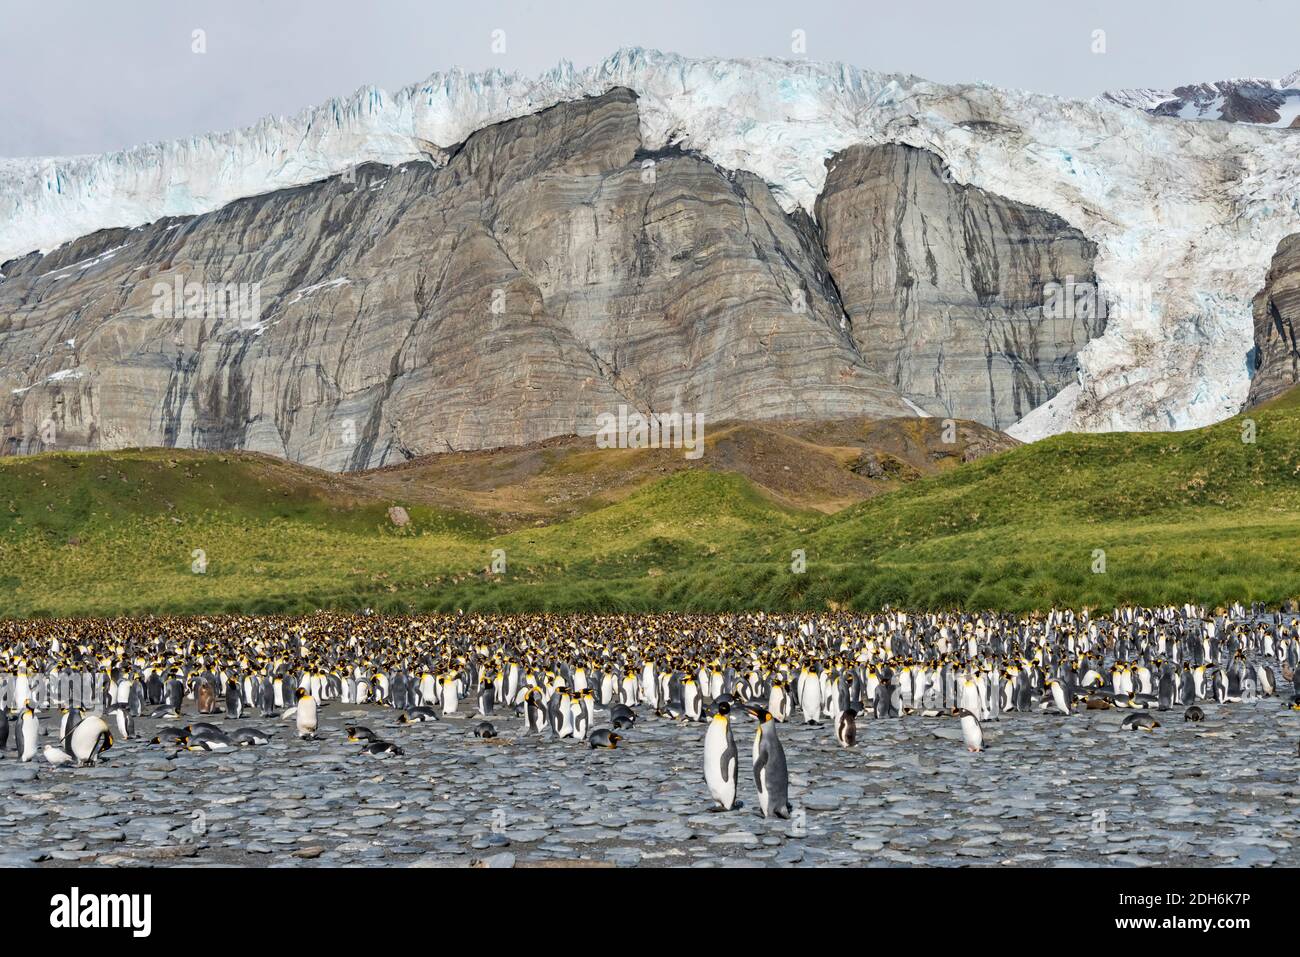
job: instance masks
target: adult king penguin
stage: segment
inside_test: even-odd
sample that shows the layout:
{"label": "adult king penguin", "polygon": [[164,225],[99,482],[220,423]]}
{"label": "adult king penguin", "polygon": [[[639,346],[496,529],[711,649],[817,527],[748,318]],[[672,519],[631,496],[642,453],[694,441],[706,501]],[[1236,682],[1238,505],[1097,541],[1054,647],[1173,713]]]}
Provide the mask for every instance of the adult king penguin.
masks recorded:
{"label": "adult king penguin", "polygon": [[765,818],[777,817],[788,819],[793,809],[788,800],[788,778],[786,761],[783,748],[778,737],[774,717],[767,709],[752,705],[745,708],[759,723],[755,733],[753,751],[753,768],[755,783],[758,791],[760,807]]}
{"label": "adult king penguin", "polygon": [[960,719],[963,739],[967,749],[971,752],[979,752],[984,750],[984,738],[981,725],[978,719],[970,710],[962,708],[955,712]]}
{"label": "adult king penguin", "polygon": [[297,731],[300,737],[304,739],[314,738],[318,725],[318,707],[315,698],[304,688],[299,688],[298,693],[298,701],[295,714]]}
{"label": "adult king penguin", "polygon": [[19,716],[17,728],[17,745],[21,762],[31,762],[37,754],[39,735],[39,720],[30,700],[26,700],[24,707]]}
{"label": "adult king penguin", "polygon": [[84,718],[76,727],[67,740],[67,747],[76,761],[82,766],[92,766],[98,763],[100,755],[113,746],[113,737],[107,723],[100,716],[92,714]]}
{"label": "adult king penguin", "polygon": [[704,742],[704,765],[705,779],[711,794],[720,806],[711,810],[731,810],[735,805],[737,786],[736,770],[737,762],[737,750],[729,722],[730,705],[723,703],[718,705],[717,712],[709,723]]}

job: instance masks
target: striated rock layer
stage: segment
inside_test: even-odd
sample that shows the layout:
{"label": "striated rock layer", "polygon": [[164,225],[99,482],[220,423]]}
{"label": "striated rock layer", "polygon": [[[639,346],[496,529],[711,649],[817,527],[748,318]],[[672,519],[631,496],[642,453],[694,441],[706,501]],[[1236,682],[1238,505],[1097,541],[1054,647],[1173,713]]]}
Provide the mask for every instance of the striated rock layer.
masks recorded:
{"label": "striated rock layer", "polygon": [[905,398],[930,414],[972,419],[1004,429],[1077,379],[1079,349],[1104,331],[1105,319],[1044,293],[1053,285],[1094,286],[1095,245],[1055,215],[953,182],[936,155],[909,146],[847,148],[830,160],[827,183],[815,209],[825,237],[828,261],[852,324],[854,338],[869,363],[889,379]]}
{"label": "striated rock layer", "polygon": [[[5,452],[146,445],[251,449],[334,470],[372,467],[430,452],[494,447],[595,430],[595,416],[624,404],[644,412],[703,412],[708,419],[908,414],[904,403],[855,348],[807,217],[785,215],[763,182],[681,153],[642,154],[635,96],[623,88],[484,129],[450,152],[446,165],[363,166],[355,175],[236,201],[208,215],[95,233],[53,251],[9,262],[0,289],[0,390]],[[258,308],[215,315],[207,284],[234,284]]]}
{"label": "striated rock layer", "polygon": [[1297,341],[1297,331],[1300,327],[1300,232],[1283,239],[1277,249],[1264,287],[1254,300],[1254,317],[1255,339],[1254,370],[1247,407],[1266,401],[1300,383],[1300,348]]}

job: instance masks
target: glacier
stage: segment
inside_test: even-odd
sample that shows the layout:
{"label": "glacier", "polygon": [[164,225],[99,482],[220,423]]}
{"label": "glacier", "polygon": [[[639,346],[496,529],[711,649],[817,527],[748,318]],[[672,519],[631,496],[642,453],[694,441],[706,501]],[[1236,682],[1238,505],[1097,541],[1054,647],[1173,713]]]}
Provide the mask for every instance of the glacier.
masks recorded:
{"label": "glacier", "polygon": [[954,179],[1057,214],[1098,244],[1097,275],[1106,289],[1136,290],[1080,355],[1079,381],[1009,429],[1018,439],[1033,440],[1062,431],[1179,430],[1208,424],[1239,412],[1249,387],[1248,355],[1253,345],[1251,305],[1279,239],[1300,229],[1300,149],[1292,132],[1262,126],[1158,117],[1104,97],[1078,101],[978,84],[939,84],[916,77],[806,60],[695,58],[629,47],[584,70],[565,62],[538,76],[453,69],[391,94],[372,86],[289,117],[266,118],[251,127],[99,155],[0,159],[0,262],[104,228],[137,226],[164,217],[206,213],[235,199],[311,182],[366,163],[442,162],[446,151],[482,127],[622,85],[638,94],[645,147],[692,149],[723,168],[748,170],[766,180],[787,212],[801,208],[811,216],[826,175],[826,159],[849,145],[897,143],[931,150],[942,158]]}

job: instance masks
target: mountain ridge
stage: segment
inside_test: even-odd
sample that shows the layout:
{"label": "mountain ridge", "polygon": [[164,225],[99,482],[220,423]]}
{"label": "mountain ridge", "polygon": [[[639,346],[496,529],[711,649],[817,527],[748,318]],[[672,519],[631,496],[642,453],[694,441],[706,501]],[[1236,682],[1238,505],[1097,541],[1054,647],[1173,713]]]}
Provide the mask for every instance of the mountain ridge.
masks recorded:
{"label": "mountain ridge", "polygon": [[945,86],[912,77],[802,61],[704,59],[627,48],[586,71],[567,65],[531,80],[499,71],[480,74],[449,70],[397,97],[371,89],[285,121],[267,120],[248,130],[82,161],[44,160],[0,163],[0,191],[10,202],[0,209],[0,256],[48,246],[58,237],[217,207],[231,196],[312,181],[363,161],[422,162],[487,121],[525,114],[557,101],[624,85],[636,91],[642,103],[642,141],[649,150],[675,143],[731,170],[745,170],[765,181],[782,210],[812,213],[826,177],[825,160],[851,145],[899,144],[932,151],[956,183],[967,184],[1055,214],[1097,244],[1096,281],[1109,288],[1142,290],[1132,314],[1121,315],[1079,355],[1079,381],[1013,427],[1018,438],[1033,439],[1060,430],[1181,429],[1214,422],[1242,408],[1249,388],[1248,354],[1253,346],[1252,304],[1280,239],[1300,229],[1300,164],[1283,131],[1247,125],[1175,124],[1117,104],[1062,100],[973,84]]}

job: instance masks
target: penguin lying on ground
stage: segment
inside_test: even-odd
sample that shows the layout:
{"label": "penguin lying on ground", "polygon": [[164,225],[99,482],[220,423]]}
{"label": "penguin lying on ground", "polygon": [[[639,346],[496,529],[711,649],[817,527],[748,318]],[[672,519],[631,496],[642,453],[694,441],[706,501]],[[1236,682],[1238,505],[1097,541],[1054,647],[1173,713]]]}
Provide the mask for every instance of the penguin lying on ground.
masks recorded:
{"label": "penguin lying on ground", "polygon": [[615,749],[619,741],[623,740],[622,736],[608,729],[601,728],[593,731],[587,740],[591,749]]}
{"label": "penguin lying on ground", "polygon": [[434,709],[428,707],[416,706],[401,713],[397,719],[397,723],[402,724],[419,723],[427,721],[437,721],[439,719]]}
{"label": "penguin lying on ground", "polygon": [[1132,731],[1141,730],[1151,731],[1161,726],[1159,722],[1152,716],[1143,714],[1131,714],[1124,718],[1120,726],[1122,730],[1128,730]]}
{"label": "penguin lying on ground", "polygon": [[271,733],[261,731],[255,728],[246,728],[239,728],[232,736],[232,740],[238,745],[243,746],[252,746],[269,744]]}
{"label": "penguin lying on ground", "polygon": [[401,756],[405,753],[403,749],[393,743],[382,741],[374,741],[366,745],[359,754],[364,755],[369,755],[382,757],[392,755],[397,756]]}

